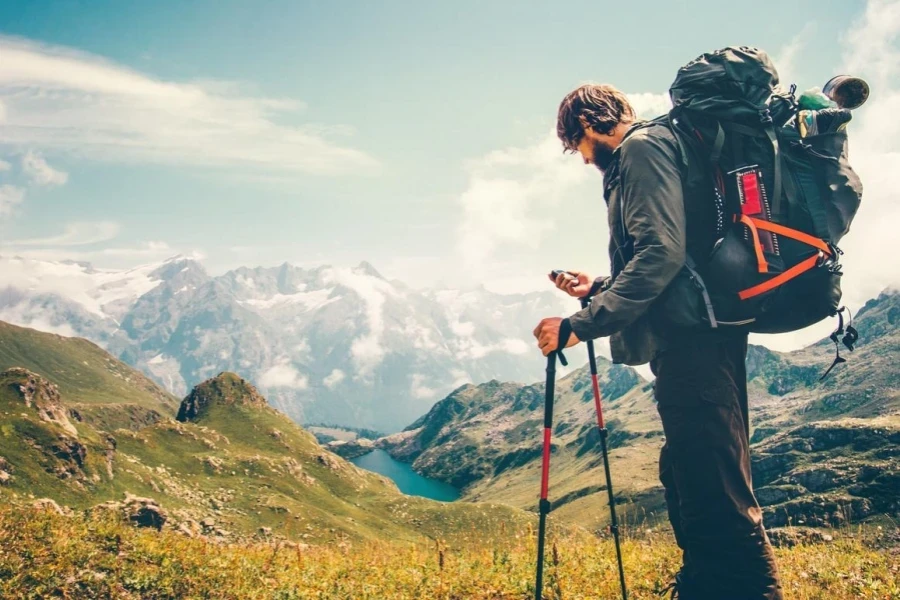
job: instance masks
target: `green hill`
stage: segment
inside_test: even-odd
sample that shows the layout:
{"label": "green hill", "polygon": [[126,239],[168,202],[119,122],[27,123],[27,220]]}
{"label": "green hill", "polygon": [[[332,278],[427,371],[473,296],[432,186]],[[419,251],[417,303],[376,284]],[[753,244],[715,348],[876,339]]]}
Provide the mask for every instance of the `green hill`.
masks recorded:
{"label": "green hill", "polygon": [[[544,384],[525,386],[494,381],[477,386],[465,385],[434,406],[429,413],[401,433],[380,439],[375,443],[425,475],[448,482],[464,490],[463,500],[500,502],[532,511],[536,505],[540,472],[544,398]],[[605,490],[590,376],[586,366],[557,381],[553,431],[550,486],[555,515],[564,520],[595,527],[604,522]],[[623,505],[640,499],[657,486],[656,463],[662,433],[649,385],[632,369],[598,358],[598,370],[608,428],[615,489]],[[653,503],[646,503],[633,519],[644,519],[646,508],[654,509]]]}
{"label": "green hill", "polygon": [[71,338],[16,326],[0,320],[0,371],[15,367],[25,368],[55,383],[69,408],[78,412],[86,421],[104,428],[124,427],[131,428],[139,427],[171,414],[177,409],[179,400],[161,388],[137,370],[114,358],[100,347],[82,338]]}
{"label": "green hill", "polygon": [[[108,501],[114,509],[127,494],[157,502],[166,518],[165,527],[229,542],[262,535],[312,543],[334,540],[421,539],[492,536],[503,530],[518,531],[531,521],[527,514],[508,507],[463,503],[447,504],[402,495],[390,480],[358,468],[322,448],[312,435],[272,408],[251,384],[233,373],[223,373],[197,386],[179,407],[181,422],[172,418],[176,406],[166,394],[89,343],[3,325],[4,364],[20,365],[0,371],[0,498],[20,504],[42,496],[79,511]],[[63,370],[59,385],[53,378],[54,367]],[[141,415],[135,420],[124,419],[127,414]]]}

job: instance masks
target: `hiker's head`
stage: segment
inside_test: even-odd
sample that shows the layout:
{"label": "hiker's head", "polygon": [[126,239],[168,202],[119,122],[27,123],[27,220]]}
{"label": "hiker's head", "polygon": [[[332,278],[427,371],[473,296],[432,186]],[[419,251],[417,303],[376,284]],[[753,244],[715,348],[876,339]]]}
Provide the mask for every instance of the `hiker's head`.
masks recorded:
{"label": "hiker's head", "polygon": [[635,113],[624,94],[613,86],[605,84],[587,84],[579,87],[568,94],[561,102],[558,113],[557,133],[566,151],[580,153],[586,164],[593,164],[604,172],[612,160],[612,153],[621,141],[629,125],[635,121]]}

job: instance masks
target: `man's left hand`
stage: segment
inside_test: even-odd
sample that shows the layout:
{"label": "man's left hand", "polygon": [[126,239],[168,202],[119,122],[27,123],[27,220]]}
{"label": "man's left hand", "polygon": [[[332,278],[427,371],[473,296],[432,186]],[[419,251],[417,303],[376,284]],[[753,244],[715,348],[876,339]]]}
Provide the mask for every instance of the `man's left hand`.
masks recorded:
{"label": "man's left hand", "polygon": [[[560,325],[563,320],[561,317],[544,318],[535,329],[533,333],[538,342],[538,346],[541,350],[544,356],[548,356],[552,352],[558,350]],[[566,348],[573,346],[580,342],[579,338],[572,332],[566,344]]]}

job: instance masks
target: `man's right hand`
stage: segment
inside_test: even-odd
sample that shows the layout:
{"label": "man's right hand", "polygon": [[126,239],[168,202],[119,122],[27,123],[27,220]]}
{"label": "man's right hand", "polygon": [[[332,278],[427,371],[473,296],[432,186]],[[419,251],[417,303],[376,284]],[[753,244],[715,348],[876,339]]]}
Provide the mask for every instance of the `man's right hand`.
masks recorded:
{"label": "man's right hand", "polygon": [[588,294],[590,291],[594,280],[590,276],[583,272],[577,271],[562,272],[558,277],[554,278],[552,274],[548,275],[549,279],[561,290],[573,297],[580,298]]}

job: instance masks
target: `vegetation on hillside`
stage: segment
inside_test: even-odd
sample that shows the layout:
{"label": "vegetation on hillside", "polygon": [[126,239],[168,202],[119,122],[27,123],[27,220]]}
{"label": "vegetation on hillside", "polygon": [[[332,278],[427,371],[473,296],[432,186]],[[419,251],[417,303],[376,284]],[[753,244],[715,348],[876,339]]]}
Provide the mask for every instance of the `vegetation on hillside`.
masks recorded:
{"label": "vegetation on hillside", "polygon": [[[30,598],[204,599],[431,600],[529,600],[533,598],[535,548],[534,535],[509,534],[505,541],[489,544],[462,538],[453,543],[408,544],[369,541],[317,547],[283,543],[213,544],[167,531],[137,530],[111,517],[91,519],[80,516],[65,517],[50,511],[0,506],[0,598]],[[829,545],[803,543],[776,551],[787,598],[794,600],[844,599],[900,600],[900,561],[897,554],[871,550],[847,529],[842,538]],[[582,533],[551,528],[543,597],[548,600],[618,597],[613,544]],[[677,549],[667,534],[651,533],[624,542],[624,558],[631,599],[656,599],[677,567]]]}

